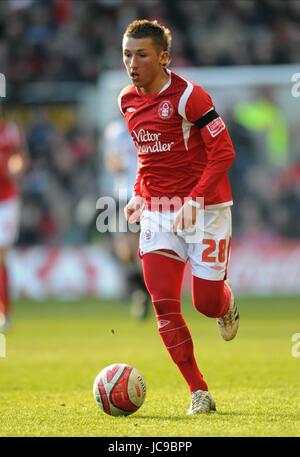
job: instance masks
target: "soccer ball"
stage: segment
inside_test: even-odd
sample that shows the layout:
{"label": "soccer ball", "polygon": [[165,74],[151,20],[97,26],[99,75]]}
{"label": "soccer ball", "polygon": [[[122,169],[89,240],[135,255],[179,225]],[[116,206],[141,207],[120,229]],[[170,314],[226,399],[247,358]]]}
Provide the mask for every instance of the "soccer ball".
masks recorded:
{"label": "soccer ball", "polygon": [[146,394],[146,385],[143,378],[136,368],[126,364],[113,364],[100,371],[94,380],[93,389],[94,398],[101,409],[107,414],[114,416],[118,416],[122,415],[126,416],[131,414],[138,410],[144,402]]}

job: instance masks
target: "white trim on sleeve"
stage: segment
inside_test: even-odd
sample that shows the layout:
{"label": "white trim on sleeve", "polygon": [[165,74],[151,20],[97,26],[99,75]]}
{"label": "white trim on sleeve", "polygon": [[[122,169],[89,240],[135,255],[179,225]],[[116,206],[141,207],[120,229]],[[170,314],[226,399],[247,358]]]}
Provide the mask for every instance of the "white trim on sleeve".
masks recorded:
{"label": "white trim on sleeve", "polygon": [[191,94],[193,90],[193,84],[186,80],[187,86],[180,98],[178,106],[178,111],[179,115],[183,118],[182,123],[182,130],[185,147],[186,150],[188,150],[188,142],[190,134],[190,130],[193,124],[187,120],[186,113],[186,106],[188,99]]}

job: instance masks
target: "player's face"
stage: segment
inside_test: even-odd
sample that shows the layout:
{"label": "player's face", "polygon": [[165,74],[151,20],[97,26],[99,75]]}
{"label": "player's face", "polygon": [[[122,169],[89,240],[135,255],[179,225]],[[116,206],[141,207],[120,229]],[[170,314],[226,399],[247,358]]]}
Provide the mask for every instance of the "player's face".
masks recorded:
{"label": "player's face", "polygon": [[137,39],[125,36],[123,40],[123,61],[129,76],[134,86],[142,88],[146,90],[151,90],[151,87],[154,86],[156,81],[162,74],[164,65],[168,63],[169,56],[167,51],[159,51],[153,42],[151,37]]}

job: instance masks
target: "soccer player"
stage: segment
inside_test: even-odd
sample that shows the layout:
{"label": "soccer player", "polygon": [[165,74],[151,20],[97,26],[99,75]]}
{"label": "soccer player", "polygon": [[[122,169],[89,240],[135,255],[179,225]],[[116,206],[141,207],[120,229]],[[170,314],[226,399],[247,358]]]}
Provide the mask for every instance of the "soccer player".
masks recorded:
{"label": "soccer player", "polygon": [[[141,221],[140,254],[145,282],[151,297],[157,320],[159,333],[170,355],[188,384],[191,394],[191,404],[187,414],[207,413],[216,408],[215,403],[194,357],[192,337],[182,315],[180,299],[183,275],[186,262],[190,261],[192,272],[192,294],[194,307],[201,313],[216,320],[221,335],[226,341],[234,338],[238,328],[239,316],[232,291],[227,281],[227,271],[231,240],[231,213],[232,197],[227,172],[233,162],[235,154],[231,140],[223,120],[217,113],[210,97],[204,89],[167,69],[170,59],[171,32],[156,21],[137,20],[127,26],[123,39],[123,60],[131,82],[119,95],[119,107],[136,146],[138,157],[138,170],[134,187],[134,195],[125,208],[125,214],[129,222]],[[204,220],[202,237],[190,243],[191,235],[196,228],[202,211]],[[165,229],[168,221],[172,229]]]}
{"label": "soccer player", "polygon": [[20,131],[16,124],[3,122],[0,116],[0,332],[5,330],[9,326],[11,308],[10,303],[9,282],[6,257],[8,250],[16,240],[18,234],[20,214],[20,205],[19,192],[17,182],[18,177],[24,172],[26,161],[26,157],[23,146],[23,143]]}

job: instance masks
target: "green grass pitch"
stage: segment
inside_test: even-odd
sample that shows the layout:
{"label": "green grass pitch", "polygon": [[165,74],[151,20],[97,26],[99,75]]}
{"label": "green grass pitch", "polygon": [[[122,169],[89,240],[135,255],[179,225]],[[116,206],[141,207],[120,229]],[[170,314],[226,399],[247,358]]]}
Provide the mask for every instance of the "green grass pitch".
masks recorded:
{"label": "green grass pitch", "polygon": [[[156,324],[152,316],[145,322],[137,322],[130,317],[128,307],[125,303],[86,301],[72,303],[38,303],[20,302],[15,305],[13,326],[6,336],[7,357],[0,359],[0,436],[9,436],[205,436],[300,436],[300,359],[292,356],[292,334],[300,332],[300,298],[277,298],[239,299],[241,322],[237,338],[231,342],[223,342],[218,334],[214,320],[206,318],[195,311],[188,299],[184,301],[183,311],[193,336],[196,356],[217,404],[217,412],[206,415],[186,416],[190,398],[187,387],[163,346],[156,329]],[[147,395],[144,405],[132,416],[115,418],[106,415],[97,407],[92,394],[92,386],[95,375],[105,366],[118,362],[132,364],[143,374],[147,385]]]}

